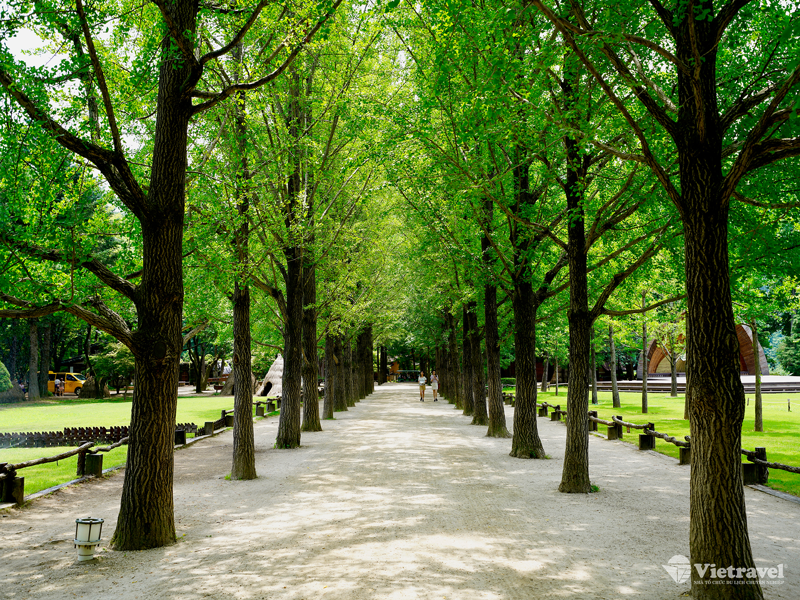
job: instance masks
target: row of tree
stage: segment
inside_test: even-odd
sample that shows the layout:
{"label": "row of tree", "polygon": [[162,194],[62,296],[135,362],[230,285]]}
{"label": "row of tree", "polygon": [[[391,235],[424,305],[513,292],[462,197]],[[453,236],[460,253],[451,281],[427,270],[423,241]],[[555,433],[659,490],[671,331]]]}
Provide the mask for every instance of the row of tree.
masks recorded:
{"label": "row of tree", "polygon": [[[375,3],[196,4],[187,0],[139,5],[100,3],[87,12],[80,1],[73,7],[43,4],[6,21],[0,64],[5,119],[2,128],[2,317],[33,318],[65,312],[116,338],[135,358],[135,380],[129,456],[115,548],[144,548],[173,542],[171,433],[175,417],[178,362],[185,344],[212,322],[232,327],[236,407],[233,478],[252,478],[252,345],[285,352],[284,398],[276,445],[284,449],[298,446],[302,429],[317,429],[316,401],[316,372],[320,347],[328,347],[330,406],[353,400],[354,364],[373,365],[373,343],[431,347],[447,393],[494,436],[509,436],[499,397],[499,365],[514,356],[518,389],[510,454],[523,459],[546,456],[536,428],[536,358],[541,348],[570,369],[568,411],[586,412],[592,376],[591,334],[599,322],[686,304],[683,318],[690,383],[687,395],[693,442],[691,514],[691,562],[752,567],[739,463],[739,436],[744,410],[734,323],[759,324],[795,295],[797,225],[781,211],[796,208],[797,109],[792,100],[799,86],[797,16],[784,4],[760,6],[750,2],[628,3],[483,2]],[[587,421],[570,418],[561,492],[590,491]],[[24,21],[61,53],[49,64],[27,62],[7,44]],[[727,592],[759,598],[759,586],[713,586],[692,582],[698,598]],[[488,406],[481,401],[485,376],[490,388]]]}

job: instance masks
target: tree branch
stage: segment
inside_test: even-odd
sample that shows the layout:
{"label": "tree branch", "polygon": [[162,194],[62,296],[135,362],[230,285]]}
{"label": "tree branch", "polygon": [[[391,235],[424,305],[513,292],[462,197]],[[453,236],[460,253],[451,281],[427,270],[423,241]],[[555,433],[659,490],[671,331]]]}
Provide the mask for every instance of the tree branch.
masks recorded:
{"label": "tree branch", "polygon": [[118,155],[123,156],[123,149],[118,127],[103,70],[99,60],[88,24],[84,10],[82,0],[76,0],[76,7],[79,18],[96,79],[101,92],[115,150]]}
{"label": "tree branch", "polygon": [[[336,0],[330,11],[320,18],[314,26],[293,49],[281,65],[264,77],[251,83],[237,84],[226,87],[213,98],[194,106],[192,110],[193,115],[200,113],[211,108],[236,92],[256,89],[270,82],[282,74],[311,40],[317,32],[334,13],[343,0]],[[273,53],[264,63],[269,63],[287,44],[287,40],[283,40]]]}
{"label": "tree branch", "polygon": [[262,11],[264,7],[268,4],[268,0],[261,0],[255,8],[245,24],[228,44],[217,50],[208,53],[202,56],[199,61],[200,66],[204,65],[211,60],[218,58],[230,52],[239,44],[250,29]]}

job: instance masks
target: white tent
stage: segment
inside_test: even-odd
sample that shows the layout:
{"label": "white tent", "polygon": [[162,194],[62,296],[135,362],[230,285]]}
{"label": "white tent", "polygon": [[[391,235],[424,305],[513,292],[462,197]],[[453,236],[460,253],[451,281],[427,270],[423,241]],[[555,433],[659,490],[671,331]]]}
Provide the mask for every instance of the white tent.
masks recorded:
{"label": "white tent", "polygon": [[282,381],[284,366],[284,358],[279,354],[273,363],[263,380],[258,386],[255,391],[255,396],[278,397],[282,395]]}

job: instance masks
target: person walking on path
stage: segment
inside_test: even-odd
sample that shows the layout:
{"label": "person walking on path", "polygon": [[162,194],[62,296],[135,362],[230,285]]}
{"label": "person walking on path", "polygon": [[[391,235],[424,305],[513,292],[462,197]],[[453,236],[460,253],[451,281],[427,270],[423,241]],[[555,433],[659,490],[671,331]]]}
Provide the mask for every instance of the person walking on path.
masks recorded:
{"label": "person walking on path", "polygon": [[418,380],[420,388],[420,401],[424,403],[424,397],[427,379],[424,374],[424,371],[420,371],[420,374]]}
{"label": "person walking on path", "polygon": [[433,395],[433,400],[434,402],[438,401],[437,395],[438,391],[439,383],[439,379],[437,375],[435,369],[431,375],[430,381]]}

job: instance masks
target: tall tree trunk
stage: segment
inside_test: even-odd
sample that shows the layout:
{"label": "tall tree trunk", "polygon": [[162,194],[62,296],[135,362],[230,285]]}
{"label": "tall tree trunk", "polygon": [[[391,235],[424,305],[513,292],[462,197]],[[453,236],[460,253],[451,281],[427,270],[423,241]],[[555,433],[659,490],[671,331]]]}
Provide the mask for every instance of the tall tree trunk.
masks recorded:
{"label": "tall tree trunk", "polygon": [[388,374],[388,350],[386,346],[381,346],[381,365],[380,369],[381,373],[382,383],[386,383]]}
{"label": "tall tree trunk", "polygon": [[558,360],[557,356],[554,356],[554,370],[555,390],[554,395],[557,396],[559,395],[559,367]]}
{"label": "tall tree trunk", "polygon": [[48,395],[48,386],[51,358],[51,324],[48,322],[44,322],[41,328],[40,362],[39,375],[38,379],[40,394],[44,396]]}
{"label": "tall tree trunk", "polygon": [[236,281],[234,285],[233,312],[234,346],[233,350],[234,404],[233,453],[231,479],[246,480],[255,479],[257,475],[255,465],[253,415],[252,408],[253,386],[251,350],[250,301],[249,287]]}
{"label": "tall tree trunk", "polygon": [[[167,545],[175,542],[173,491],[173,456],[180,355],[182,350],[183,302],[184,295],[182,266],[188,124],[191,117],[191,104],[187,100],[187,83],[195,78],[189,61],[174,61],[174,40],[167,35],[162,43],[155,129],[149,186],[145,203],[146,215],[142,223],[143,268],[140,284],[134,297],[138,321],[135,337],[135,385],[133,395],[127,459],[117,526],[111,542],[115,550],[136,550]],[[178,0],[164,7],[176,31],[189,32],[187,39],[192,39],[196,28],[197,3]]]}
{"label": "tall tree trunk", "polygon": [[[316,267],[313,252],[314,237],[312,233],[307,242],[303,255],[304,260],[303,275],[303,319],[302,323],[303,355],[302,379],[304,403],[301,430],[311,432],[322,431],[319,412],[318,391],[318,378],[319,368],[317,342]],[[313,205],[312,200],[307,200],[308,204],[307,208],[312,230],[314,225]]]}
{"label": "tall tree trunk", "polygon": [[334,369],[335,375],[334,379],[335,383],[335,394],[334,411],[348,411],[348,406],[346,396],[345,372],[346,372],[343,353],[343,338],[341,334],[337,334],[334,339]]}
{"label": "tall tree trunk", "polygon": [[515,366],[516,382],[512,445],[510,456],[518,458],[545,458],[545,452],[539,435],[536,412],[537,394],[535,342],[536,344],[536,317],[538,306],[534,300],[534,292],[528,278],[523,276],[514,282],[514,293],[512,300],[514,315]]}
{"label": "tall tree trunk", "polygon": [[19,338],[17,334],[17,327],[19,323],[19,319],[12,319],[12,334],[10,350],[10,354],[8,368],[12,382],[12,384],[17,385],[18,371],[19,342]]}
{"label": "tall tree trunk", "polygon": [[347,407],[354,407],[356,402],[353,386],[352,346],[349,339],[343,336],[342,340],[343,372],[345,402]]}
{"label": "tall tree trunk", "polygon": [[325,338],[325,355],[324,359],[325,363],[324,395],[323,410],[323,419],[334,419],[335,391],[336,387],[335,380],[335,365],[333,357],[334,353],[334,336],[328,332]]}
{"label": "tall tree trunk", "polygon": [[546,352],[543,359],[543,370],[541,384],[541,391],[544,392],[548,391],[549,385],[549,366],[550,358]]}
{"label": "tall tree trunk", "polygon": [[357,376],[359,381],[360,399],[364,399],[368,394],[365,362],[367,354],[367,333],[365,329],[360,335],[360,348],[358,361]]}
{"label": "tall tree trunk", "polygon": [[287,238],[283,251],[286,262],[286,302],[285,345],[286,349],[282,387],[282,401],[276,447],[284,449],[299,447],[301,435],[302,350],[303,312],[303,255],[301,243],[297,230],[302,211],[301,194],[302,190],[300,139],[302,135],[301,127],[302,121],[300,75],[293,62],[291,70],[291,96],[287,118],[288,134],[294,144],[291,160],[292,170],[287,179],[287,201],[284,210],[284,222]]}
{"label": "tall tree trunk", "polygon": [[40,398],[38,371],[39,359],[38,324],[38,319],[30,319],[29,322],[29,358],[28,381],[28,400],[36,400]]}
{"label": "tall tree trunk", "polygon": [[763,421],[761,383],[761,367],[759,347],[757,323],[753,319],[750,324],[752,332],[752,342],[754,354],[755,370],[755,418],[754,431],[759,432],[763,432]]}
{"label": "tall tree trunk", "polygon": [[[237,211],[240,218],[240,223],[235,234],[234,243],[238,269],[235,274],[233,301],[233,328],[234,344],[233,348],[234,408],[233,449],[231,479],[248,480],[256,478],[252,403],[253,391],[252,360],[251,356],[250,291],[246,282],[249,277],[249,222],[248,217],[250,193],[248,186],[251,179],[247,151],[246,92],[239,92],[234,110],[240,168],[236,184]],[[243,46],[238,44],[232,55],[237,64],[237,82],[241,77],[241,65]]]}
{"label": "tall tree trunk", "polygon": [[609,323],[609,341],[611,368],[612,396],[612,403],[614,408],[620,408],[621,406],[617,378],[617,364],[614,337],[613,325]]}
{"label": "tall tree trunk", "polygon": [[591,373],[592,383],[592,404],[595,405],[599,404],[598,395],[597,377],[595,345],[594,340],[592,340],[591,347],[591,367],[592,375]]}
{"label": "tall tree trunk", "polygon": [[456,318],[452,313],[448,312],[446,316],[448,329],[448,339],[450,380],[449,384],[451,388],[448,395],[448,402],[455,405],[456,409],[463,409],[461,378],[461,371],[459,367],[459,357],[456,331],[457,327]]}
{"label": "tall tree trunk", "polygon": [[468,311],[468,306],[464,305],[462,312],[462,320],[463,324],[462,337],[464,363],[463,370],[463,391],[464,405],[462,413],[466,416],[472,416],[474,412],[474,401],[473,396],[474,392],[473,379],[474,375],[472,370],[473,364],[472,354],[473,350],[472,345],[472,321]]}
{"label": "tall tree trunk", "polygon": [[[690,500],[690,540],[691,562],[750,568],[754,566],[749,540],[741,470],[741,430],[745,409],[745,396],[739,373],[739,349],[730,294],[727,242],[727,203],[722,209],[715,201],[713,207],[705,189],[717,187],[706,183],[707,174],[695,186],[684,188],[684,194],[696,193],[698,204],[705,201],[706,210],[697,210],[692,219],[684,220],[685,233],[687,288],[687,387],[692,445]],[[693,598],[760,598],[761,592],[759,585],[706,585],[693,570]],[[740,595],[733,596],[710,588],[734,589]],[[747,594],[738,588],[752,588]]]}
{"label": "tall tree trunk", "polygon": [[[641,376],[642,382],[642,394],[641,398],[642,414],[648,414],[648,371],[647,324],[643,314],[642,339],[642,372]],[[646,305],[646,292],[642,292],[642,309],[644,309]],[[684,417],[688,419],[688,414]]]}
{"label": "tall tree trunk", "polygon": [[471,369],[473,377],[472,383],[473,387],[473,417],[472,424],[484,426],[488,425],[487,403],[484,380],[483,354],[481,350],[480,336],[478,331],[477,310],[477,302],[470,302],[471,336]]}
{"label": "tall tree trunk", "polygon": [[670,362],[671,382],[671,388],[670,397],[677,397],[677,362],[678,358],[673,351]]}
{"label": "tall tree trunk", "polygon": [[370,395],[373,391],[374,380],[373,367],[373,355],[372,328],[370,324],[364,331],[364,342],[362,362],[362,370],[365,392],[366,395]]}
{"label": "tall tree trunk", "polygon": [[[590,493],[591,487],[589,476],[587,413],[588,409],[590,340],[593,320],[588,307],[588,285],[586,245],[583,203],[583,187],[587,161],[580,152],[576,141],[569,137],[564,137],[567,157],[566,190],[567,208],[570,214],[568,228],[568,260],[569,266],[570,300],[567,316],[569,325],[569,380],[567,400],[567,436],[561,483],[558,491],[566,493]],[[573,93],[579,79],[573,56],[568,54],[563,86],[565,90],[566,104],[571,107],[574,103]]]}
{"label": "tall tree trunk", "polygon": [[[690,562],[752,569],[754,564],[748,533],[741,467],[741,432],[745,411],[745,395],[739,372],[739,347],[730,291],[728,241],[729,199],[723,196],[722,153],[724,131],[721,125],[717,102],[716,73],[717,24],[706,20],[684,18],[676,29],[677,58],[682,61],[696,60],[694,53],[698,47],[702,49],[703,62],[697,65],[697,76],[678,71],[679,110],[676,131],[680,180],[680,212],[684,228],[686,288],[687,392],[692,444],[690,482]],[[692,570],[692,594],[695,599],[726,598],[761,598],[763,594],[757,579],[748,581],[749,585],[708,585],[711,575],[707,570],[704,576]]]}
{"label": "tall tree trunk", "polygon": [[512,437],[507,427],[502,396],[502,389],[500,359],[500,347],[498,325],[496,287],[487,285],[485,289],[485,298],[484,302],[485,322],[484,327],[487,362],[488,396],[488,425],[487,436],[505,438]]}

